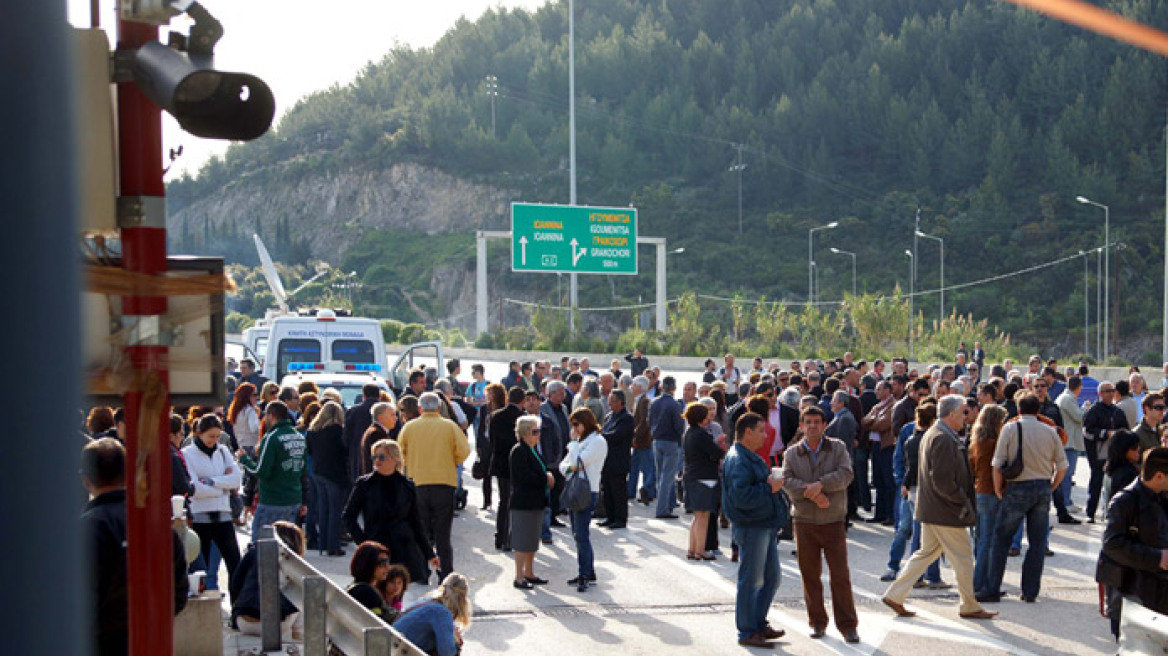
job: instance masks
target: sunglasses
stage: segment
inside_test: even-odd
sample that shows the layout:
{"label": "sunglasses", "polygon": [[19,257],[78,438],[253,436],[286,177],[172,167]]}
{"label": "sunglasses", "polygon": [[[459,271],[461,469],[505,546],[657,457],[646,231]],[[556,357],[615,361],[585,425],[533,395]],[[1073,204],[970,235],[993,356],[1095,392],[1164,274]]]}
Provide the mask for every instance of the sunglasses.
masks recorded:
{"label": "sunglasses", "polygon": [[530,434],[535,435],[540,435],[541,433],[541,429],[534,429],[530,431]]}
{"label": "sunglasses", "polygon": [[1162,405],[1154,405],[1150,407],[1152,410],[1163,411],[1167,408],[1168,408],[1168,406]]}
{"label": "sunglasses", "polygon": [[390,560],[387,558],[382,557],[384,558],[379,558],[376,562],[377,566],[386,566],[390,564]]}
{"label": "sunglasses", "polygon": [[379,462],[384,461],[389,459],[389,456],[385,454],[377,454],[371,457],[374,462]]}

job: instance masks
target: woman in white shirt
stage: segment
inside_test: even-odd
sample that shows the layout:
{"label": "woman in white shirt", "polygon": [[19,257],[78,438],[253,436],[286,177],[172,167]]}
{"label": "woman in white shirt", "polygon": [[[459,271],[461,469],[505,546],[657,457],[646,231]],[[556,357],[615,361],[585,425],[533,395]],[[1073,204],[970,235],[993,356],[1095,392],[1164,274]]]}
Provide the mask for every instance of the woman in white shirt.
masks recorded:
{"label": "woman in white shirt", "polygon": [[592,499],[586,509],[570,512],[573,536],[577,547],[578,576],[568,581],[569,585],[575,585],[580,593],[587,591],[589,584],[596,581],[593,550],[590,542],[589,525],[598,499],[602,469],[607,455],[607,443],[600,433],[600,427],[592,411],[586,407],[581,407],[570,414],[571,438],[567,453],[560,465],[561,472],[566,476],[582,467],[590,486]]}
{"label": "woman in white shirt", "polygon": [[228,409],[227,418],[231,425],[238,446],[250,455],[255,458],[255,450],[260,438],[261,427],[256,399],[256,387],[249,383],[242,383],[237,387],[232,401]]}
{"label": "woman in white shirt", "polygon": [[[230,492],[239,487],[241,482],[241,471],[227,447],[219,443],[222,425],[217,415],[209,414],[201,417],[196,427],[196,435],[191,444],[182,450],[190,478],[195,490],[190,502],[190,509],[194,531],[200,538],[204,563],[209,561],[212,542],[217,546],[228,569],[229,582],[240,560],[240,554],[235,534],[229,497]],[[211,576],[217,577],[218,572],[207,572]]]}

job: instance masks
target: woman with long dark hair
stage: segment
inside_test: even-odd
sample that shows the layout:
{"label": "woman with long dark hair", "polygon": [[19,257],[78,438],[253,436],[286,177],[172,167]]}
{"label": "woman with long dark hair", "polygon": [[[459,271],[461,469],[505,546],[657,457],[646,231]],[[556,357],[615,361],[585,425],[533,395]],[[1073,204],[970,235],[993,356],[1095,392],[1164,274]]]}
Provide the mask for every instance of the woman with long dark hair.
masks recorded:
{"label": "woman with long dark hair", "polygon": [[476,459],[483,464],[477,466],[482,475],[483,510],[489,509],[492,504],[492,478],[490,474],[492,455],[492,445],[489,432],[490,418],[492,414],[506,406],[506,389],[500,383],[490,383],[484,387],[485,406],[486,410],[479,413],[475,444],[476,452]]}
{"label": "woman with long dark hair", "polygon": [[250,383],[242,383],[237,387],[227,413],[227,421],[231,424],[236,441],[239,447],[254,457],[255,449],[259,441],[261,426],[256,398],[256,387]]}
{"label": "woman with long dark hair", "polygon": [[[209,562],[212,543],[216,546],[226,564],[230,581],[240,560],[240,553],[234,529],[230,499],[230,494],[241,485],[241,469],[226,446],[219,444],[223,426],[216,414],[206,414],[199,419],[193,441],[182,452],[191,482],[195,489],[190,501],[192,528],[201,540],[201,549],[204,562]],[[217,577],[217,572],[208,572],[209,577]]]}

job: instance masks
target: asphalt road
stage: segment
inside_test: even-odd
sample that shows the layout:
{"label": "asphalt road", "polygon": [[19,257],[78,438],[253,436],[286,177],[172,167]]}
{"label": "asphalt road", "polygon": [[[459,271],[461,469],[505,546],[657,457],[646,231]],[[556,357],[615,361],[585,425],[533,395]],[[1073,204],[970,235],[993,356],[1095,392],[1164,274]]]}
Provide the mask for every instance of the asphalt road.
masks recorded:
{"label": "asphalt road", "polygon": [[[476,616],[463,653],[613,654],[625,656],[662,653],[717,654],[759,652],[736,645],[734,619],[736,565],[726,557],[711,563],[688,561],[684,556],[689,518],[662,520],[652,518],[651,508],[633,503],[628,530],[592,529],[599,584],[582,594],[565,582],[575,575],[575,549],[568,529],[555,529],[555,545],[542,546],[536,557],[536,573],[552,583],[529,591],[513,589],[513,559],[493,549],[494,512],[481,509],[481,489],[467,476],[470,504],[454,521],[456,569],[469,577]],[[888,585],[878,580],[886,565],[892,529],[859,523],[849,532],[849,556],[862,644],[848,646],[833,626],[824,640],[811,639],[792,542],[781,542],[782,581],[770,614],[771,623],[788,631],[773,651],[789,654],[883,654],[937,656],[949,654],[1114,654],[1107,621],[1098,612],[1098,591],[1092,578],[1102,525],[1055,526],[1051,542],[1056,555],[1047,561],[1038,603],[1026,604],[1017,599],[1021,558],[1011,558],[1003,589],[1009,594],[1001,603],[986,606],[1002,614],[991,622],[959,619],[957,591],[915,590],[906,604],[920,613],[916,618],[898,619],[879,601]],[[310,556],[310,560],[343,586],[349,584],[348,559]],[[407,598],[411,600],[433,588],[415,584]],[[1076,486],[1076,501],[1082,506],[1086,480]],[[729,530],[721,531],[722,546],[729,554]],[[944,580],[954,582],[953,571],[942,567]]]}

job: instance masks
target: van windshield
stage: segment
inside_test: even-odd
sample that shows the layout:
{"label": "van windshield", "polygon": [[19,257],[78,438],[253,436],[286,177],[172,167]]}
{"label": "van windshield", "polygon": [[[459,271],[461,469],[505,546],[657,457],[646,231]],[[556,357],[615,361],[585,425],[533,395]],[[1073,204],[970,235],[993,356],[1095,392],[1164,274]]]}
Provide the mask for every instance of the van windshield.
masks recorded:
{"label": "van windshield", "polygon": [[286,374],[291,363],[321,363],[321,345],[319,341],[312,339],[283,339],[278,342],[277,364],[278,378],[282,378]]}
{"label": "van windshield", "polygon": [[376,359],[373,342],[366,340],[333,340],[332,345],[332,359],[342,361],[347,364],[366,363],[375,363]]}

